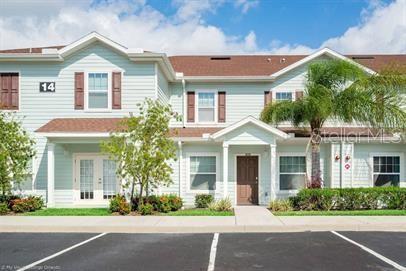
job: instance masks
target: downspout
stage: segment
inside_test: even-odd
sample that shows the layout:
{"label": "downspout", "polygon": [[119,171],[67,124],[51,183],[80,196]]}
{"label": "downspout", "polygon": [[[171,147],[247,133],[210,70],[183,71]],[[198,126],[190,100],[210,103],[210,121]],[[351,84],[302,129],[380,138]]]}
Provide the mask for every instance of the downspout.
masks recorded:
{"label": "downspout", "polygon": [[178,141],[178,145],[179,157],[178,156],[179,162],[179,171],[178,175],[179,189],[179,197],[182,197],[182,174],[183,174],[182,170],[183,158],[182,141]]}
{"label": "downspout", "polygon": [[186,83],[185,79],[182,79],[182,86],[183,90],[182,97],[182,127],[185,127],[185,104],[186,88]]}

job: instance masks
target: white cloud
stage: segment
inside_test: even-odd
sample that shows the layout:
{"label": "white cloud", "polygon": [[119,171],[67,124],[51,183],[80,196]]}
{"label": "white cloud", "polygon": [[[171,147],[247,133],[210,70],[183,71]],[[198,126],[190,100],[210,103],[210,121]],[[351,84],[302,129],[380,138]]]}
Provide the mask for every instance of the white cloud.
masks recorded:
{"label": "white cloud", "polygon": [[[171,3],[177,9],[174,15],[169,16],[152,7],[144,0],[109,0],[94,3],[90,0],[62,0],[58,1],[38,0],[25,1],[21,0],[0,0],[0,45],[1,49],[67,44],[92,31],[96,31],[128,47],[140,47],[149,50],[171,54],[224,54],[261,53],[306,54],[318,49],[299,44],[287,44],[280,41],[273,41],[266,47],[259,46],[257,40],[257,33],[251,31],[244,36],[236,36],[228,35],[219,27],[204,22],[205,14],[210,13],[214,14],[218,8],[226,3],[231,4],[225,0],[203,0],[199,1],[175,0]],[[324,42],[321,47],[327,46],[343,53],[396,53],[406,53],[406,0],[400,0],[388,5],[383,5],[380,1],[374,0],[368,9],[364,10],[361,15],[361,23],[348,29],[342,36],[332,38]],[[237,0],[233,5],[243,13],[257,5],[257,1]]]}
{"label": "white cloud", "polygon": [[236,0],[234,3],[235,6],[237,7],[241,7],[242,13],[247,13],[249,9],[253,8],[259,5],[259,1],[257,0]]}
{"label": "white cloud", "polygon": [[324,42],[322,47],[329,47],[343,53],[406,53],[406,0],[398,0],[388,5],[385,5],[378,1],[372,1],[370,8],[362,11],[362,23],[356,26],[350,28],[341,36],[332,38]]}

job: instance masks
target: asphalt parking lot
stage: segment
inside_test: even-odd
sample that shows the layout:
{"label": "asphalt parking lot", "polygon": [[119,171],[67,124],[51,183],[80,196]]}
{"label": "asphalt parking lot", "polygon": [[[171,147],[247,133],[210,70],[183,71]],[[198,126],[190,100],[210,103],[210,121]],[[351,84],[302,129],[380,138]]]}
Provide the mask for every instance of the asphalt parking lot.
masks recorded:
{"label": "asphalt parking lot", "polygon": [[121,234],[113,233],[101,234],[79,233],[0,233],[0,270],[209,270],[341,270],[406,270],[406,232],[303,232],[301,233],[246,233],[194,234]]}

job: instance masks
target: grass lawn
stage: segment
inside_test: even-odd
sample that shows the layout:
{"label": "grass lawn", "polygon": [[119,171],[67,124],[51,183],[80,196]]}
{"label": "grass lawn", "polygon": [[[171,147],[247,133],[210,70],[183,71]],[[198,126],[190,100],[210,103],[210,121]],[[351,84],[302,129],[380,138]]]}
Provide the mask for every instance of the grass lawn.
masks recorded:
{"label": "grass lawn", "polygon": [[406,210],[356,210],[352,211],[298,211],[276,212],[272,212],[274,215],[279,216],[406,216]]}
{"label": "grass lawn", "polygon": [[220,211],[222,212],[213,211],[206,209],[183,209],[185,210],[180,210],[173,212],[166,213],[160,215],[169,216],[234,216],[234,215],[233,211]]}
{"label": "grass lawn", "polygon": [[28,216],[107,216],[111,215],[107,208],[48,208],[40,210],[33,212],[28,212],[23,214],[23,215]]}

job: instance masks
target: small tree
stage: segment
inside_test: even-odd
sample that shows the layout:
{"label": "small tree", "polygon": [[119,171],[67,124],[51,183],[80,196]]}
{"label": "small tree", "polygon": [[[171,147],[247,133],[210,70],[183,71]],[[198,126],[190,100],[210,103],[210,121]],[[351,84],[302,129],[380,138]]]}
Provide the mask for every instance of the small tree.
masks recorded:
{"label": "small tree", "polygon": [[138,193],[139,197],[138,206],[142,203],[141,199],[144,193],[148,194],[148,190],[156,188],[161,185],[168,185],[172,182],[171,177],[172,169],[168,162],[172,159],[176,160],[176,147],[173,141],[169,137],[169,122],[174,115],[170,106],[163,105],[158,101],[154,101],[150,99],[146,99],[143,104],[138,106],[140,114],[138,117],[131,115],[123,120],[120,126],[120,131],[112,133],[109,141],[102,142],[102,150],[110,155],[118,164],[117,173],[119,177],[125,180],[124,187],[130,189],[130,197],[132,202],[134,196],[135,186],[139,186]]}
{"label": "small tree", "polygon": [[26,177],[29,173],[27,169],[28,165],[35,154],[34,146],[35,142],[22,127],[21,120],[16,117],[13,113],[0,112],[0,188],[3,195],[11,192],[12,186],[14,184],[18,184],[25,180]]}
{"label": "small tree", "polygon": [[311,141],[310,139],[312,163],[310,187],[320,187],[322,183],[320,165],[321,129],[328,120],[338,121],[344,123],[358,123],[381,129],[401,131],[405,132],[406,120],[406,112],[404,108],[406,87],[406,79],[404,73],[400,71],[396,72],[391,69],[372,76],[367,76],[363,70],[354,64],[341,60],[327,60],[323,61],[315,61],[308,66],[306,82],[305,96],[295,101],[284,101],[271,103],[264,108],[260,117],[265,123],[276,124],[285,121],[289,121],[296,127],[310,126],[311,134]]}

